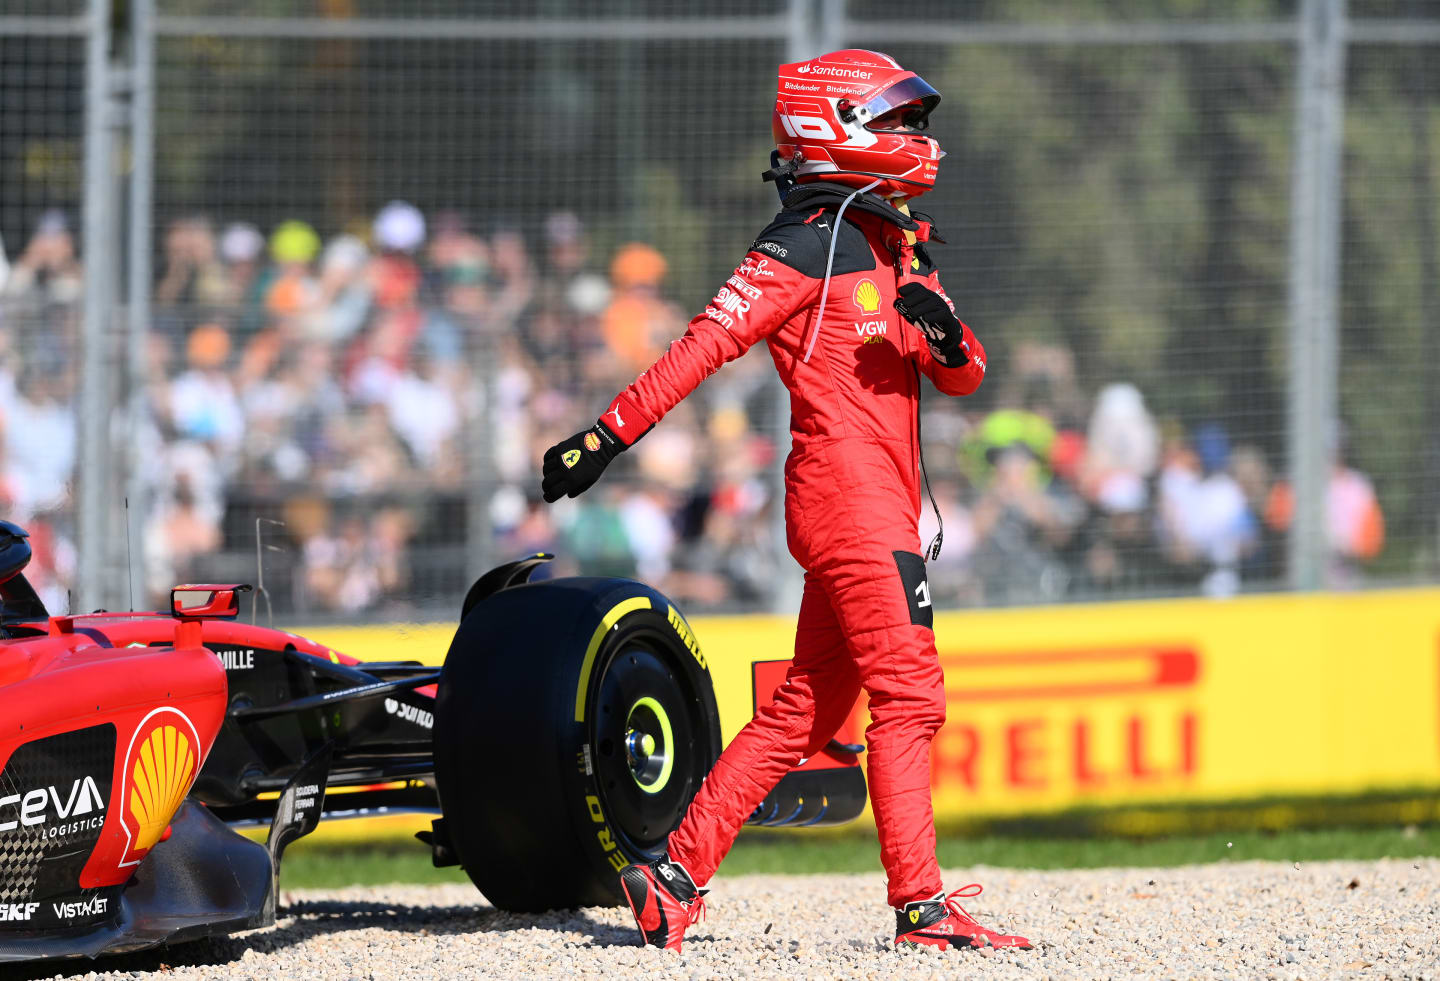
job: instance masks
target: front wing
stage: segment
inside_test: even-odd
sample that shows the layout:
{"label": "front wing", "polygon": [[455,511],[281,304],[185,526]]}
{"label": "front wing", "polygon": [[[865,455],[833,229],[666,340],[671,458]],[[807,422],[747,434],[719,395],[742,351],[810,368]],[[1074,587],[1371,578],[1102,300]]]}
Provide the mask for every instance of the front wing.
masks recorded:
{"label": "front wing", "polygon": [[107,898],[115,914],[100,922],[71,931],[52,929],[35,933],[0,932],[0,963],[7,962],[120,953],[266,926],[274,923],[275,905],[272,863],[267,847],[239,835],[199,804],[187,800],[173,818],[171,835],[164,847],[153,850],[117,896]]}

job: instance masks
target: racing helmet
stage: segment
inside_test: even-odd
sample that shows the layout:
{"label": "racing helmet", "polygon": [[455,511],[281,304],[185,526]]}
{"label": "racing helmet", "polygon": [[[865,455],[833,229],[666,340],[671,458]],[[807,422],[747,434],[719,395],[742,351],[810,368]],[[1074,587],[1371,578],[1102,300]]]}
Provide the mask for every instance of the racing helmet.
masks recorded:
{"label": "racing helmet", "polygon": [[889,55],[862,49],[845,49],[804,61],[780,66],[772,126],[780,160],[793,166],[796,181],[823,180],[858,188],[880,181],[872,190],[883,197],[917,197],[933,187],[942,152],[937,141],[925,133],[929,114],[940,101],[940,94],[915,73],[904,69]]}

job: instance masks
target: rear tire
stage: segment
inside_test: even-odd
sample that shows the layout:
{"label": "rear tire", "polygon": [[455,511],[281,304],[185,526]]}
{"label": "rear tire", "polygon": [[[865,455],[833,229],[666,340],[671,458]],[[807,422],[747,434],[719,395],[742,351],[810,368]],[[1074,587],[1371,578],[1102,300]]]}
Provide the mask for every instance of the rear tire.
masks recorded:
{"label": "rear tire", "polygon": [[558,579],[503,589],[474,606],[459,628],[446,659],[436,703],[435,756],[437,786],[449,839],[472,881],[496,907],[516,912],[623,903],[618,874],[626,864],[656,859],[720,751],[719,719],[709,672],[687,624],[666,597],[640,583],[618,579]]}

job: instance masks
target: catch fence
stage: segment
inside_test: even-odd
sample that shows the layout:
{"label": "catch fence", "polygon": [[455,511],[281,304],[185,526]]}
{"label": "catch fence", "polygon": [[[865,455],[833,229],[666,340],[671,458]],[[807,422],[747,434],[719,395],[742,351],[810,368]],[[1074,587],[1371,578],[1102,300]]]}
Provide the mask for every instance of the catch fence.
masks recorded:
{"label": "catch fence", "polygon": [[880,0],[789,0],[548,2],[215,0],[0,2],[0,353],[6,511],[37,534],[37,572],[55,610],[154,601],[173,580],[252,580],[261,528],[266,584],[278,612],[315,618],[451,616],[474,573],[525,550],[556,550],[564,571],[644,576],[694,610],[794,609],[799,575],[785,550],[779,503],[789,408],[762,351],[729,365],[624,458],[592,495],[552,508],[538,502],[538,454],[584,424],[702,308],[777,206],[759,174],[768,164],[775,65],[842,46],[887,50],[943,92],[932,130],[947,151],[938,188],[923,200],[948,242],[935,250],[950,296],[987,346],[993,376],[971,400],[925,399],[926,463],[946,520],[946,547],[930,578],[942,607],[1437,581],[1440,576],[1440,303],[1435,275],[1439,19],[1428,4],[1355,0],[1270,0],[1202,4],[1165,0],[1068,4],[1059,23],[1050,4],[916,2],[899,18]]}

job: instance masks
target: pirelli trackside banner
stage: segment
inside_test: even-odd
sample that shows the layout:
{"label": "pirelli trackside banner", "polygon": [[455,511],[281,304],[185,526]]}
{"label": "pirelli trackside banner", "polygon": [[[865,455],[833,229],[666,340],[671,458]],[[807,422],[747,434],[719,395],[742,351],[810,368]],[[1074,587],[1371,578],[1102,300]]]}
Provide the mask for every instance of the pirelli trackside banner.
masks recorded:
{"label": "pirelli trackside banner", "polygon": [[[969,818],[1037,813],[1075,807],[1440,788],[1440,589],[1111,604],[936,614],[935,630],[948,693],[947,722],[936,743],[932,772],[938,818]],[[779,683],[793,639],[793,619],[783,617],[698,618],[691,621],[714,678],[725,738],[732,737],[754,709],[756,689]],[[312,629],[309,635],[362,658],[442,660],[452,627]],[[864,705],[858,707],[841,739],[863,742]]]}

